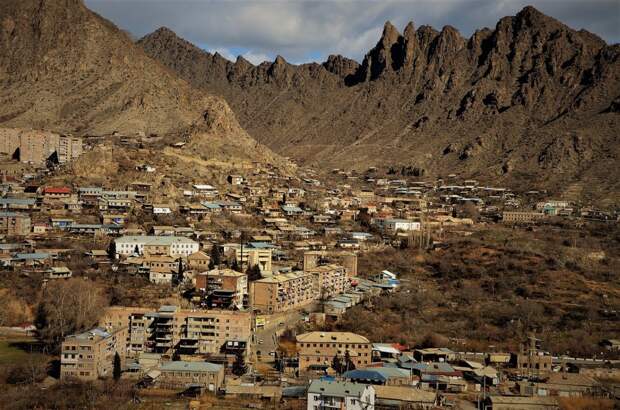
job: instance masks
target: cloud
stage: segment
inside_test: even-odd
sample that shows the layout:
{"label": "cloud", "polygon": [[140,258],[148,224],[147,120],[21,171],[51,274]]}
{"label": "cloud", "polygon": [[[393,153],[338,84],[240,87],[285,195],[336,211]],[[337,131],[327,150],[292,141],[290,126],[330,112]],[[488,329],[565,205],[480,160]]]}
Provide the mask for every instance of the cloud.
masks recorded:
{"label": "cloud", "polygon": [[253,62],[272,58],[278,54],[295,63],[325,58],[328,54],[341,54],[359,60],[377,41],[385,21],[389,20],[402,29],[412,19],[416,26],[427,24],[439,28],[451,24],[467,37],[478,28],[493,27],[501,17],[514,14],[529,4],[577,29],[585,28],[599,35],[612,44],[620,41],[620,29],[618,23],[620,4],[618,0],[456,0],[250,0],[86,0],[87,6],[138,37],[142,36],[162,26],[167,26],[185,39],[211,51],[218,51],[228,58],[240,54]]}

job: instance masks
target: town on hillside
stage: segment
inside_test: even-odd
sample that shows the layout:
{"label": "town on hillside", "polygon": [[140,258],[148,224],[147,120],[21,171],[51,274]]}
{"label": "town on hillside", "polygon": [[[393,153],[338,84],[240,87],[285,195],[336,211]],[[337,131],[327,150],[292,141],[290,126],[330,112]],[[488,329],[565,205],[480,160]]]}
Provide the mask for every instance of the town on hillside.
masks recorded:
{"label": "town on hillside", "polygon": [[[516,190],[454,175],[428,179],[406,168],[370,168],[363,172],[301,168],[292,171],[261,162],[242,167],[212,168],[210,177],[191,168],[181,172],[131,138],[115,135],[104,141],[33,130],[2,129],[0,135],[2,158],[0,165],[0,293],[4,298],[0,322],[0,381],[5,385],[29,386],[29,394],[18,399],[40,409],[36,396],[51,395],[71,408],[71,401],[85,396],[140,408],[244,408],[380,410],[395,409],[558,409],[577,402],[584,408],[610,408],[620,397],[620,292],[617,287],[619,260],[619,210],[598,203],[563,199],[537,189]],[[104,147],[144,161],[120,165],[124,171],[106,178],[75,171]],[[167,152],[178,152],[183,144],[168,144]]]}

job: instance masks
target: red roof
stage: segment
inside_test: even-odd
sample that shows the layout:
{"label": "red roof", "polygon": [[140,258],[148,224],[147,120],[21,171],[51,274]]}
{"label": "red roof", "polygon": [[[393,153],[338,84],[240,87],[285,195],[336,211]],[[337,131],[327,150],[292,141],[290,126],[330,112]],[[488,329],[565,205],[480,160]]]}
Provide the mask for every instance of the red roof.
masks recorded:
{"label": "red roof", "polygon": [[67,187],[47,187],[43,190],[45,194],[70,194],[71,192],[71,188]]}

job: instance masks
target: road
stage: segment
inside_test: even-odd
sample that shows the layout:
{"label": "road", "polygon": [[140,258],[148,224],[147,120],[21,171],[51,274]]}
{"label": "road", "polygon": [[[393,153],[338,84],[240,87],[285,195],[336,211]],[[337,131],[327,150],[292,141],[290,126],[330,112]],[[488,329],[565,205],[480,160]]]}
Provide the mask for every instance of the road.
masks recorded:
{"label": "road", "polygon": [[[303,319],[301,311],[295,311],[291,312],[288,312],[266,316],[267,317],[267,321],[264,327],[257,329],[256,336],[256,343],[255,347],[259,361],[264,362],[273,362],[273,357],[268,353],[275,351],[277,346],[277,338],[286,328],[292,328]],[[262,353],[258,356],[258,352]]]}

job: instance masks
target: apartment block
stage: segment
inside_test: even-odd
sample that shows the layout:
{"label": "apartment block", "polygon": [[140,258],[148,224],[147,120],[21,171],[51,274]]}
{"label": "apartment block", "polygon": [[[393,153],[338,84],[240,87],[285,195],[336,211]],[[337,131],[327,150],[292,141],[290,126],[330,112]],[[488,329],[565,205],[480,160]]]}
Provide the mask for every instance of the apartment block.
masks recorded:
{"label": "apartment block", "polygon": [[243,307],[248,295],[248,282],[246,274],[229,269],[213,269],[196,275],[195,280],[196,289],[203,291],[207,298],[208,307],[215,308],[219,307],[224,308],[234,306],[240,309]]}
{"label": "apartment block", "polygon": [[197,355],[204,355],[225,353],[237,349],[245,352],[251,339],[251,332],[252,314],[248,311],[216,310],[200,310],[180,309],[175,306],[163,306],[157,311],[144,308],[118,307],[111,307],[107,309],[101,322],[105,326],[126,325],[128,329],[127,346],[127,355],[133,357],[141,352],[156,353],[171,357],[175,354]]}
{"label": "apartment block", "polygon": [[372,348],[371,344],[367,338],[363,336],[348,332],[321,332],[317,331],[303,334],[297,336],[296,343],[299,359],[299,366],[300,370],[324,370],[330,368],[333,358],[338,355],[342,360],[348,351],[350,358],[356,367],[365,367],[371,363],[371,352]]}
{"label": "apartment block", "polygon": [[251,293],[252,307],[263,313],[274,313],[281,312],[305,306],[313,301],[317,298],[317,292],[315,286],[315,276],[311,273],[302,271],[276,275],[256,281],[251,284]]}
{"label": "apartment block", "polygon": [[335,264],[328,264],[313,267],[306,270],[307,273],[311,273],[314,277],[314,287],[318,298],[323,298],[333,296],[345,292],[349,287],[349,281],[346,270],[343,266]]}
{"label": "apartment block", "polygon": [[76,378],[85,381],[90,381],[112,376],[114,357],[118,351],[122,363],[124,361],[126,348],[127,334],[127,327],[123,327],[109,332],[102,328],[96,328],[86,332],[66,337],[61,346],[61,380],[65,380],[71,378]]}
{"label": "apartment block", "polygon": [[0,212],[0,233],[9,236],[24,236],[28,235],[31,231],[31,219],[29,215],[12,212]]}
{"label": "apartment block", "polygon": [[10,155],[24,163],[43,164],[48,160],[55,160],[60,163],[65,163],[75,159],[82,154],[82,139],[78,137],[60,135],[49,131],[12,129],[0,129],[0,152]]}
{"label": "apartment block", "polygon": [[540,220],[545,218],[547,216],[541,212],[523,212],[511,211],[503,212],[502,219],[503,223],[533,223]]}
{"label": "apartment block", "polygon": [[240,245],[234,248],[236,260],[240,263],[241,267],[244,271],[250,266],[254,266],[258,265],[262,273],[272,273],[272,250],[273,246],[269,244],[255,242],[251,242],[244,245],[242,250]]}

